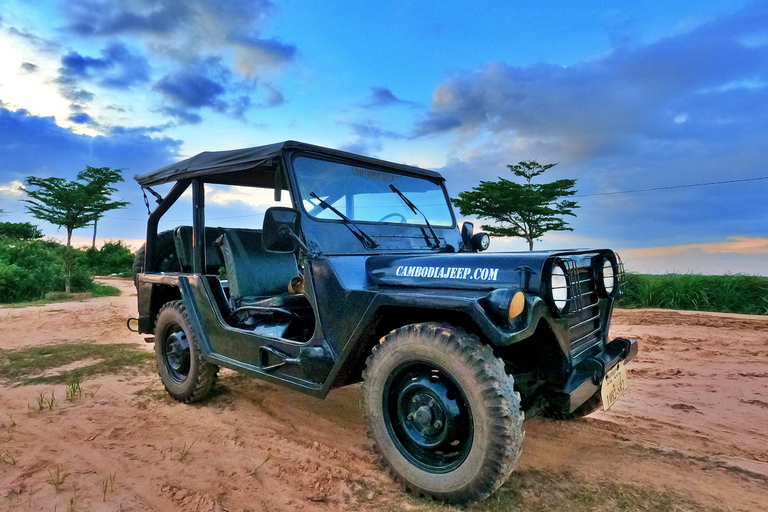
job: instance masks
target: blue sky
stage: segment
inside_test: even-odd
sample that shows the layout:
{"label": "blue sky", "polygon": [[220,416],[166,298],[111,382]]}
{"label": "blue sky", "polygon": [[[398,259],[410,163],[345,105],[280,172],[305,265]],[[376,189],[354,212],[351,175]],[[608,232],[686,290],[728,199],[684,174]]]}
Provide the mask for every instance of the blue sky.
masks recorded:
{"label": "blue sky", "polygon": [[[447,178],[452,196],[482,181],[510,175],[505,165],[529,158],[560,164],[548,173],[550,178],[577,177],[581,206],[569,232],[547,234],[536,248],[607,246],[627,250],[630,265],[639,270],[768,273],[768,180],[616,195],[595,194],[768,176],[768,2],[728,1],[618,3],[614,2],[426,2],[213,1],[76,0],[27,2],[5,0],[0,9],[0,207],[7,212],[0,221],[27,221],[17,184],[29,175],[73,177],[87,165],[127,168],[118,196],[134,205],[112,213],[100,223],[100,237],[141,239],[146,215],[140,188],[129,178],[202,151],[238,148],[294,139],[440,170]],[[233,200],[213,205],[210,217],[231,215],[255,205]],[[496,249],[525,250],[523,240],[495,240]],[[42,225],[47,234],[56,234],[55,226]]]}

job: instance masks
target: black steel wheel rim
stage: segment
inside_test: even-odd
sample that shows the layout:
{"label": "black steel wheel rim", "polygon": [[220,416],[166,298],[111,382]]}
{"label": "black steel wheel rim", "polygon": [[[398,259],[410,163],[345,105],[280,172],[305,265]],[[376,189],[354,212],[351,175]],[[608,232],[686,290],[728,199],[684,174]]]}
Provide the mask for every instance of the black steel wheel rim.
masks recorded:
{"label": "black steel wheel rim", "polygon": [[167,335],[164,337],[163,348],[164,362],[169,375],[172,379],[178,382],[184,382],[189,375],[190,367],[190,351],[188,339],[186,333],[177,325],[171,325],[167,331]]}
{"label": "black steel wheel rim", "polygon": [[418,468],[431,473],[446,473],[452,471],[464,462],[471,448],[473,439],[473,427],[471,410],[464,394],[451,375],[433,363],[422,361],[414,361],[399,366],[392,372],[385,386],[383,398],[384,421],[394,443],[402,455]]}

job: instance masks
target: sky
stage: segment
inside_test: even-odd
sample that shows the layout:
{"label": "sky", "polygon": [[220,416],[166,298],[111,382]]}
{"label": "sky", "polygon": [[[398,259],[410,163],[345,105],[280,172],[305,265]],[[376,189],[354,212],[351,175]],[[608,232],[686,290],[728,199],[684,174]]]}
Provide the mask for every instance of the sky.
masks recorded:
{"label": "sky", "polygon": [[[577,178],[578,217],[568,219],[573,231],[547,233],[535,248],[608,247],[620,250],[629,268],[641,272],[768,273],[768,2],[729,0],[617,2],[355,1],[171,0],[4,0],[0,6],[0,210],[0,222],[37,222],[48,236],[63,231],[29,217],[19,187],[27,176],[74,178],[86,165],[126,169],[116,196],[132,205],[109,213],[98,225],[102,239],[143,239],[147,214],[141,190],[131,178],[201,152],[256,146],[286,140],[298,140],[436,170],[444,174],[452,198],[482,181],[513,177],[506,165],[529,159],[558,164],[541,179]],[[208,209],[209,221],[236,217],[243,226],[258,220],[241,214],[259,211],[259,202],[239,191],[221,190]],[[527,250],[523,239],[493,239],[492,250]],[[180,204],[168,223],[192,218],[187,204]],[[75,242],[88,243],[90,228],[75,231]]]}

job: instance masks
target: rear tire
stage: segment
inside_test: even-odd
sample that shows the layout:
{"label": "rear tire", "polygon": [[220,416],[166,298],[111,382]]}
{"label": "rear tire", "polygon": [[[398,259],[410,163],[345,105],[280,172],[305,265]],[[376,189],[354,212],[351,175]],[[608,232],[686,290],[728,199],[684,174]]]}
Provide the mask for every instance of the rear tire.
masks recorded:
{"label": "rear tire", "polygon": [[204,360],[201,353],[199,339],[190,321],[188,313],[182,301],[174,301],[165,304],[159,312],[155,330],[155,352],[158,372],[167,391],[175,399],[184,403],[199,402],[208,395],[216,380],[218,366]]}
{"label": "rear tire", "polygon": [[513,391],[513,378],[505,373],[503,361],[494,357],[492,349],[461,329],[446,324],[424,323],[402,327],[384,337],[367,361],[363,384],[365,421],[376,450],[397,481],[413,492],[441,501],[458,504],[485,499],[504,483],[517,464],[524,436],[519,394]]}
{"label": "rear tire", "polygon": [[[173,231],[169,230],[158,233],[156,240],[155,259],[157,263],[156,267],[159,272],[177,272],[181,271],[180,262],[179,262],[173,238]],[[144,272],[145,268],[146,242],[137,250],[133,264],[132,269],[135,286],[138,288],[138,279],[137,274]]]}

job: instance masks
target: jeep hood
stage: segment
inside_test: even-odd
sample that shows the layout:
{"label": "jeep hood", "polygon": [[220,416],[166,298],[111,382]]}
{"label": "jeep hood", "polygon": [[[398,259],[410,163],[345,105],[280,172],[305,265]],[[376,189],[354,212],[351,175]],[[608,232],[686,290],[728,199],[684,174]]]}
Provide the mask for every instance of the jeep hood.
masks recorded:
{"label": "jeep hood", "polygon": [[525,282],[525,274],[530,273],[532,281],[538,281],[546,262],[554,257],[581,254],[593,254],[607,250],[579,250],[575,251],[554,251],[507,253],[445,253],[425,255],[393,255],[371,256],[366,262],[366,271],[372,282],[378,285],[432,288],[476,289],[490,290],[503,287],[522,286]]}

